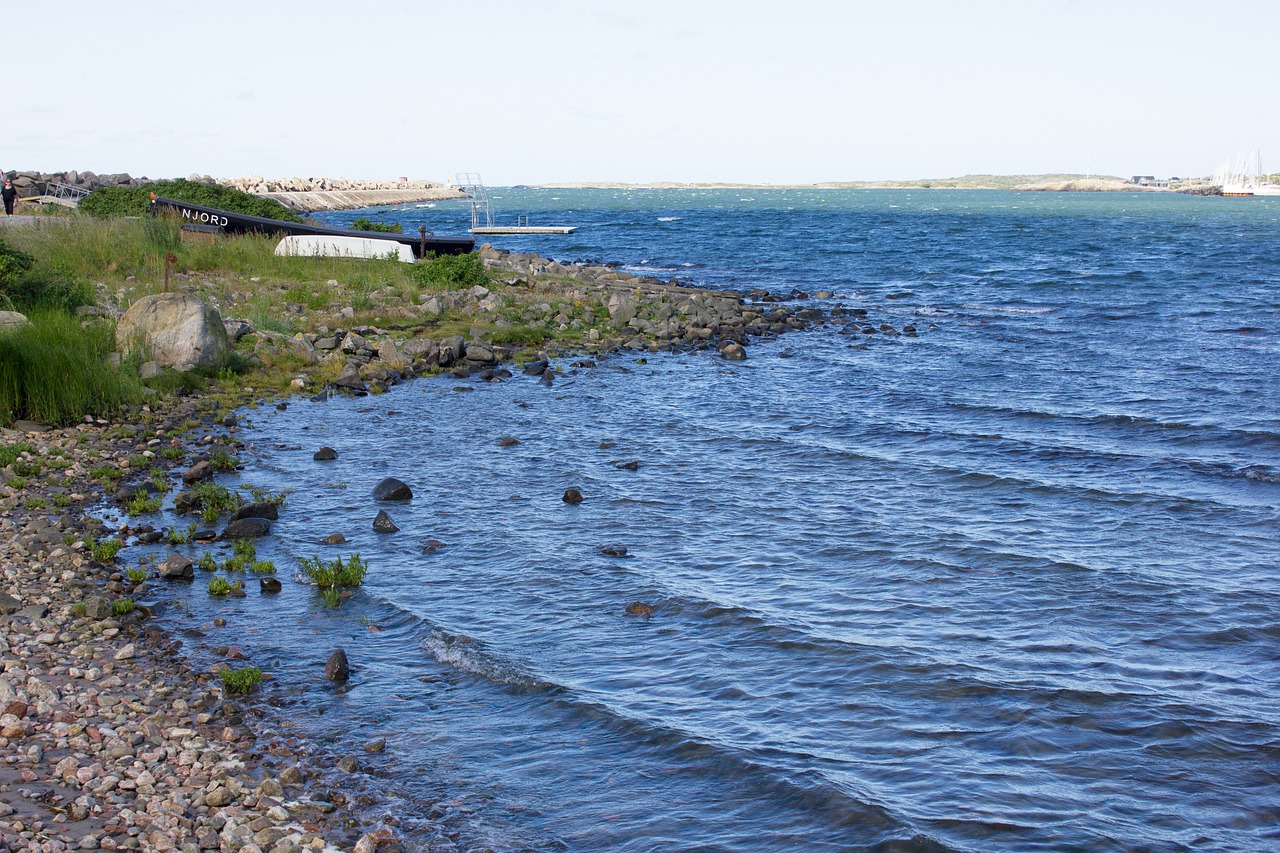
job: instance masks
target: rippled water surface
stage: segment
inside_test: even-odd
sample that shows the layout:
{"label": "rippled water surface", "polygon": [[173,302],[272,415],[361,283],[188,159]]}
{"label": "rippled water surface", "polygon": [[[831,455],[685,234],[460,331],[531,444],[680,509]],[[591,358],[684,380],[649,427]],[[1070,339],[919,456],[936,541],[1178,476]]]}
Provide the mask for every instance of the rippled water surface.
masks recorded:
{"label": "rippled water surface", "polygon": [[[523,376],[498,384],[447,378],[420,380],[381,397],[305,402],[249,413],[246,481],[292,492],[265,552],[288,567],[300,556],[362,554],[372,566],[364,587],[338,611],[323,611],[308,588],[290,583],[279,597],[217,604],[193,589],[192,608],[226,616],[244,649],[278,676],[267,690],[304,729],[346,751],[382,734],[388,752],[369,761],[379,796],[417,845],[547,850],[1258,850],[1280,847],[1280,528],[1280,204],[1260,199],[957,192],[504,190],[498,210],[581,226],[576,235],[497,244],[564,259],[608,261],[716,287],[827,290],[877,323],[918,326],[916,339],[828,328],[753,344],[743,364],[706,354],[619,356],[545,386]],[[408,481],[415,498],[387,508],[401,532],[374,534],[371,487],[385,475]],[[466,228],[465,207],[446,204],[379,215],[445,233]],[[324,658],[343,645],[357,667],[346,691],[316,688]],[[335,463],[311,460],[320,444],[339,450]],[[335,549],[318,540],[340,530],[351,542]],[[631,601],[654,606],[648,619],[624,611]],[[587,497],[578,507],[560,500],[571,485]]]}

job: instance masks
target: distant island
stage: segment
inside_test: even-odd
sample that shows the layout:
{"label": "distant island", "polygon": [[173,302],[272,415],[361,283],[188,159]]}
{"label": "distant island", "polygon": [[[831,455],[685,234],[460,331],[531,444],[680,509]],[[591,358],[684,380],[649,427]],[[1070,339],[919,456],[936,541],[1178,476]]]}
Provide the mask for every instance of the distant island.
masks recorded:
{"label": "distant island", "polygon": [[1206,194],[1213,185],[1211,177],[1174,179],[1152,183],[1138,183],[1115,176],[1060,173],[1031,175],[993,175],[985,174],[939,179],[860,181],[838,181],[807,184],[692,183],[664,182],[632,183],[604,182],[564,182],[535,185],[539,188],[556,189],[594,188],[607,189],[860,189],[983,189],[1029,191],[1084,192],[1182,192]]}

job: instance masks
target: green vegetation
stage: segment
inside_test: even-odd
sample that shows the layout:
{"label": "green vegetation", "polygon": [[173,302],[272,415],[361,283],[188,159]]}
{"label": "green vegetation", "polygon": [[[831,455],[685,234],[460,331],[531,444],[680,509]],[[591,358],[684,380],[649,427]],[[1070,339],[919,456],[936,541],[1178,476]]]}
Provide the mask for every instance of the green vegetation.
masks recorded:
{"label": "green vegetation", "polygon": [[27,453],[31,453],[34,449],[30,443],[22,442],[0,447],[0,467],[7,467],[13,464],[21,454]]}
{"label": "green vegetation", "polygon": [[241,572],[256,560],[256,548],[250,540],[236,540],[233,544],[233,556],[224,561],[223,568],[229,572]]}
{"label": "green vegetation", "polygon": [[213,523],[223,514],[233,512],[238,509],[241,503],[239,495],[222,486],[217,484],[210,480],[204,480],[193,485],[192,490],[199,499],[202,519],[208,523]]}
{"label": "green vegetation", "polygon": [[96,540],[90,544],[90,548],[91,554],[94,560],[100,563],[107,563],[114,559],[124,544],[122,540],[114,537],[104,540]]}
{"label": "green vegetation", "polygon": [[115,600],[112,604],[112,610],[114,615],[119,616],[123,616],[134,611],[136,608],[135,602],[130,598],[123,598]]}
{"label": "green vegetation", "polygon": [[217,184],[206,184],[179,179],[170,181],[162,181],[132,188],[100,188],[91,193],[80,202],[79,211],[100,217],[141,216],[150,214],[150,193],[164,197],[212,208],[290,222],[303,222],[302,218],[280,203]]}
{"label": "green vegetation", "polygon": [[403,233],[403,227],[398,223],[386,223],[372,220],[367,217],[356,217],[351,224],[351,229],[355,230],[382,233],[394,233],[398,234]]}
{"label": "green vegetation", "polygon": [[232,694],[243,695],[250,693],[263,678],[263,674],[259,668],[250,666],[238,669],[225,669],[220,672],[220,677],[227,692]]}
{"label": "green vegetation", "polygon": [[196,563],[196,567],[203,571],[212,572],[218,570],[218,564],[216,560],[210,552],[206,551]]}
{"label": "green vegetation", "polygon": [[302,571],[319,589],[322,601],[331,608],[340,605],[344,589],[360,586],[368,570],[368,564],[357,554],[352,555],[345,563],[339,558],[326,562],[317,556],[300,559]]}
{"label": "green vegetation", "polygon": [[165,533],[165,542],[170,545],[180,545],[187,544],[193,541],[197,526],[192,522],[184,531],[171,526]]}
{"label": "green vegetation", "polygon": [[408,268],[414,281],[421,285],[437,289],[463,289],[477,285],[486,286],[490,283],[480,257],[474,253],[464,255],[446,255],[424,260]]}
{"label": "green vegetation", "polygon": [[24,418],[60,426],[76,422],[85,414],[103,416],[114,415],[125,405],[139,402],[142,398],[142,386],[135,373],[110,366],[108,356],[115,348],[113,326],[95,321],[87,324],[59,310],[44,308],[29,312],[30,323],[0,335],[0,424],[7,425],[18,419]]}
{"label": "green vegetation", "polygon": [[223,596],[231,594],[234,591],[243,590],[243,583],[239,581],[231,582],[225,578],[220,576],[216,576],[210,579],[207,589],[210,595],[215,596]]}
{"label": "green vegetation", "polygon": [[147,578],[147,574],[146,570],[139,568],[129,568],[126,573],[128,580],[135,585],[145,582]]}
{"label": "green vegetation", "polygon": [[39,263],[32,253],[10,246],[5,240],[0,240],[0,308],[15,308],[24,310],[40,307],[56,308],[65,311],[91,301],[93,293],[85,280],[77,277],[64,266],[54,263]]}
{"label": "green vegetation", "polygon": [[227,472],[234,471],[239,463],[238,459],[233,456],[225,449],[218,449],[210,456],[210,463],[215,470]]}
{"label": "green vegetation", "polygon": [[132,497],[126,506],[126,512],[130,517],[158,512],[161,508],[162,500],[160,496],[152,496],[142,492],[139,492]]}

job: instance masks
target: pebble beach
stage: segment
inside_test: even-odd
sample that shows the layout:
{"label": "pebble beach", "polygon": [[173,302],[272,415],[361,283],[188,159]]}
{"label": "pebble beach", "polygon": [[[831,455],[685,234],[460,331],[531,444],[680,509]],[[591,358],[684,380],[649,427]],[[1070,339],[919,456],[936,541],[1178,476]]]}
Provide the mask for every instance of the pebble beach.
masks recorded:
{"label": "pebble beach", "polygon": [[131,458],[169,466],[155,454],[163,440],[138,437],[200,414],[200,403],[186,400],[165,416],[146,408],[143,412],[158,428],[96,422],[53,431],[22,422],[3,432],[3,445],[26,447],[14,461],[54,473],[24,486],[21,503],[0,516],[0,834],[0,850],[53,851],[81,849],[294,851],[399,849],[389,828],[356,825],[342,807],[342,795],[314,787],[323,775],[308,763],[307,747],[266,725],[251,696],[245,701],[226,695],[215,673],[192,673],[173,638],[148,625],[145,606],[117,616],[111,602],[127,596],[144,597],[113,562],[95,561],[89,547],[96,537],[148,532],[125,528],[108,531],[86,512],[105,497],[88,470],[105,464],[129,467]]}

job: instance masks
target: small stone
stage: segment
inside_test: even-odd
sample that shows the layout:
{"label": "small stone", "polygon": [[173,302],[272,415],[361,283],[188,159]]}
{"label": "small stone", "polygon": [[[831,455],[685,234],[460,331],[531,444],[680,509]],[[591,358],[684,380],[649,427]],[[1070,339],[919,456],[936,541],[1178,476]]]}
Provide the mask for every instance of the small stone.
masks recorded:
{"label": "small stone", "polygon": [[127,644],[117,651],[114,656],[114,660],[121,661],[133,659],[136,655],[136,647],[132,644]]}
{"label": "small stone", "polygon": [[632,602],[627,605],[625,609],[628,614],[641,616],[646,618],[652,615],[655,609],[653,605],[641,602]]}
{"label": "small stone", "polygon": [[628,462],[618,463],[615,467],[621,470],[637,471],[640,466],[640,460],[633,460]]}
{"label": "small stone", "polygon": [[385,751],[386,743],[386,738],[377,738],[364,744],[363,748],[365,752],[372,754],[381,753]]}
{"label": "small stone", "polygon": [[337,759],[336,766],[341,770],[348,773],[354,773],[360,768],[357,759],[353,756],[344,756]]}
{"label": "small stone", "polygon": [[562,499],[566,503],[572,505],[576,505],[583,502],[584,498],[580,491],[576,488],[567,488]]}
{"label": "small stone", "polygon": [[521,442],[517,439],[509,435],[498,440],[497,444],[500,447],[511,447],[520,445]]}
{"label": "small stone", "polygon": [[313,456],[313,460],[318,461],[326,461],[333,460],[338,458],[338,454],[332,447],[323,446],[318,449]]}
{"label": "small stone", "polygon": [[345,536],[341,533],[335,533],[326,537],[321,541],[324,543],[333,545],[345,543],[347,541]]}
{"label": "small stone", "polygon": [[282,588],[282,584],[280,580],[274,577],[263,577],[259,579],[260,587],[260,592],[266,594],[272,594],[281,592]]}
{"label": "small stone", "polygon": [[629,553],[627,547],[612,545],[608,545],[600,548],[600,553],[604,555],[618,557],[625,556]]}

